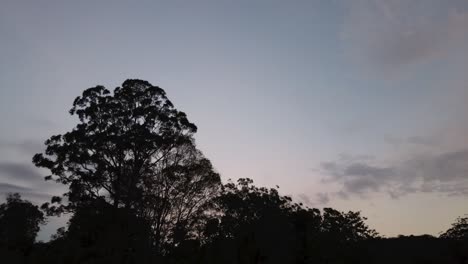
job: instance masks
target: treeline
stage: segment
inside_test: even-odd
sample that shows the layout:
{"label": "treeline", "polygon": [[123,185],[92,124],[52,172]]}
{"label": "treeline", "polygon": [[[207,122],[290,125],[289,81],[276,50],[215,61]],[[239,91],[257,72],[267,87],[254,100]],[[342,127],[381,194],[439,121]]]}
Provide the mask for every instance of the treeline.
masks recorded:
{"label": "treeline", "polygon": [[[223,208],[222,215],[205,220],[199,233],[188,237],[184,231],[177,237],[178,230],[173,230],[172,240],[164,242],[164,249],[159,252],[156,249],[151,228],[146,222],[122,208],[116,209],[105,202],[96,201],[88,207],[75,212],[68,224],[67,229],[60,228],[48,243],[34,241],[40,225],[45,223],[44,215],[38,207],[20,198],[17,194],[9,195],[6,203],[0,205],[0,252],[3,263],[192,263],[234,263],[238,264],[251,263],[377,263],[444,263],[465,264],[468,259],[467,226],[460,223],[468,221],[468,218],[462,218],[439,238],[428,236],[402,236],[395,238],[381,238],[365,226],[363,218],[354,212],[343,213],[327,207],[321,212],[317,209],[308,209],[290,203],[289,198],[278,196],[276,190],[268,190],[252,186],[247,179],[241,179],[238,184],[227,184],[234,188],[219,196]],[[463,236],[449,237],[454,231]],[[285,208],[277,205],[285,203],[290,205]]]}
{"label": "treeline", "polygon": [[[0,206],[0,254],[7,263],[201,263],[230,263],[234,264],[285,263],[465,263],[467,259],[466,243],[468,232],[467,221],[462,218],[440,238],[426,237],[404,237],[393,239],[380,238],[376,232],[368,227],[359,212],[341,212],[328,207],[322,210],[308,208],[279,193],[275,188],[256,187],[250,179],[242,178],[235,182],[221,183],[220,177],[209,161],[196,147],[193,137],[197,130],[184,113],[175,108],[162,89],[140,80],[128,80],[112,92],[101,86],[87,89],[74,102],[70,113],[79,117],[79,123],[69,132],[51,137],[45,143],[45,152],[32,157],[34,165],[51,171],[45,178],[68,186],[68,191],[61,196],[56,196],[39,208],[15,194],[9,195],[6,202]],[[67,226],[58,230],[47,243],[34,241],[40,226],[46,221],[46,216],[59,216],[63,214],[71,215]]]}

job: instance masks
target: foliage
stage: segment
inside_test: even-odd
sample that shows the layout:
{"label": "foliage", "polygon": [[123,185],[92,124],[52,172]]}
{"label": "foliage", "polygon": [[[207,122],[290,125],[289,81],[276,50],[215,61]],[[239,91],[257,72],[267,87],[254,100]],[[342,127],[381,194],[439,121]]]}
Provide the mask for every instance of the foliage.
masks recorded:
{"label": "foliage", "polygon": [[256,187],[251,179],[241,178],[235,183],[230,182],[223,186],[223,191],[216,201],[219,217],[212,219],[205,228],[209,243],[205,246],[208,256],[205,262],[214,263],[225,263],[231,259],[236,260],[240,263],[254,263],[267,260],[271,263],[289,263],[294,257],[293,253],[295,246],[294,227],[290,220],[291,214],[300,206],[293,203],[290,197],[280,195],[277,189],[272,188]]}
{"label": "foliage", "polygon": [[456,222],[452,224],[451,228],[450,228],[439,237],[443,238],[461,240],[468,240],[468,217],[460,217],[458,218],[457,218]]}
{"label": "foliage", "polygon": [[[45,154],[36,154],[32,160],[37,166],[49,169],[52,173],[47,178],[69,186],[69,190],[64,196],[68,204],[61,203],[64,199],[57,197],[43,207],[50,213],[74,212],[83,205],[95,199],[103,199],[116,208],[125,208],[148,221],[152,229],[154,245],[160,252],[166,243],[173,243],[173,231],[182,225],[188,228],[196,225],[209,204],[211,197],[217,193],[220,182],[219,176],[213,169],[212,165],[195,146],[193,136],[197,129],[193,123],[189,122],[185,113],[176,110],[162,89],[142,80],[126,80],[121,87],[116,88],[112,94],[102,86],[86,89],[81,96],[76,98],[70,113],[78,116],[80,122],[73,130],[62,135],[56,135],[47,140]],[[193,235],[186,230],[187,235]]]}
{"label": "foliage", "polygon": [[7,195],[6,203],[0,204],[0,245],[7,245],[14,248],[19,248],[23,249],[33,244],[39,230],[39,226],[45,223],[45,219],[43,214],[39,209],[39,208],[28,201],[22,200],[20,195],[17,193]]}

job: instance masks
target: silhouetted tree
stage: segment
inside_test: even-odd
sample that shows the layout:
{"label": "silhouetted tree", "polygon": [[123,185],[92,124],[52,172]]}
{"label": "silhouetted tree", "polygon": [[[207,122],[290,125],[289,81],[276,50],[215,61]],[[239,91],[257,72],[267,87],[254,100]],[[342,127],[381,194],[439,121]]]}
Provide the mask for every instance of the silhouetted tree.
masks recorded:
{"label": "silhouetted tree", "polygon": [[51,204],[44,204],[49,213],[75,212],[93,200],[102,199],[115,208],[124,208],[145,220],[150,226],[155,249],[161,253],[167,245],[175,244],[174,233],[176,229],[187,237],[199,235],[195,229],[220,186],[220,177],[213,169],[212,165],[195,146],[193,135],[198,128],[188,120],[186,114],[175,109],[163,89],[141,80],[126,80],[122,85],[114,90],[113,94],[102,86],[87,89],[74,102],[70,113],[79,117],[80,122],[73,130],[62,135],[56,135],[47,140],[45,154],[36,154],[32,160],[37,166],[49,169],[52,173],[47,178],[69,186],[69,191],[63,196],[67,200],[62,204],[62,198],[54,197]]}
{"label": "silhouetted tree", "polygon": [[452,224],[452,226],[446,231],[442,234],[439,236],[442,238],[454,239],[459,240],[468,240],[468,217],[460,217],[458,218],[457,218],[456,222]]}
{"label": "silhouetted tree", "polygon": [[351,259],[358,254],[355,247],[359,242],[375,238],[379,235],[375,231],[369,228],[365,223],[366,218],[361,216],[359,212],[351,212],[344,213],[331,208],[324,208],[322,213],[317,209],[301,208],[294,213],[294,220],[298,242],[298,246],[297,253],[299,258],[297,263],[353,263]]}
{"label": "silhouetted tree", "polygon": [[206,248],[210,251],[209,258],[204,262],[213,263],[225,263],[229,261],[238,261],[235,263],[290,263],[295,257],[294,253],[295,243],[293,224],[290,220],[291,213],[299,206],[293,203],[290,197],[280,195],[277,189],[271,188],[255,187],[251,179],[238,179],[237,184],[230,182],[223,186],[223,191],[217,199],[217,204],[220,216],[211,220],[206,226],[205,233],[209,242]]}
{"label": "silhouetted tree", "polygon": [[151,232],[150,227],[144,219],[138,217],[133,213],[124,208],[117,208],[100,199],[96,199],[86,206],[80,205],[76,210],[74,214],[69,221],[67,230],[61,229],[53,238],[55,250],[53,260],[58,263],[126,263],[152,263],[155,257],[151,241]]}
{"label": "silhouetted tree", "polygon": [[466,264],[468,261],[468,217],[459,217],[453,225],[449,229],[440,235],[441,238],[453,241],[452,250],[453,254],[457,260],[461,264]]}
{"label": "silhouetted tree", "polygon": [[295,231],[297,242],[297,248],[296,252],[297,256],[297,263],[303,264],[308,263],[318,263],[317,256],[320,249],[321,241],[320,241],[322,218],[320,210],[318,209],[301,208],[295,212],[292,221],[295,227]]}
{"label": "silhouetted tree", "polygon": [[39,226],[45,223],[44,214],[39,210],[38,206],[33,205],[31,202],[21,199],[21,196],[17,193],[9,194],[6,199],[6,203],[0,204],[0,247],[4,247],[20,251],[22,252],[32,246],[39,230]]}
{"label": "silhouetted tree", "polygon": [[401,236],[391,238],[380,238],[367,240],[357,243],[357,249],[353,257],[358,260],[356,263],[395,264],[393,263],[406,264],[465,264],[465,262],[460,262],[454,254],[454,245],[451,241],[437,238],[429,235],[413,236]]}
{"label": "silhouetted tree", "polygon": [[351,211],[347,212],[341,212],[336,210],[332,208],[324,208],[323,213],[323,217],[322,221],[321,230],[326,236],[336,238],[335,241],[344,243],[351,242],[356,242],[372,238],[376,238],[378,235],[375,230],[369,228],[365,222],[366,218],[361,216],[359,212],[355,212]]}
{"label": "silhouetted tree", "polygon": [[369,228],[365,222],[366,218],[361,216],[359,212],[355,212],[351,211],[347,212],[341,212],[331,208],[323,208],[322,220],[320,228],[320,237],[319,235],[320,245],[318,251],[320,254],[320,258],[326,263],[352,263],[353,258],[361,253],[357,251],[356,245],[359,242],[378,237],[377,231]]}

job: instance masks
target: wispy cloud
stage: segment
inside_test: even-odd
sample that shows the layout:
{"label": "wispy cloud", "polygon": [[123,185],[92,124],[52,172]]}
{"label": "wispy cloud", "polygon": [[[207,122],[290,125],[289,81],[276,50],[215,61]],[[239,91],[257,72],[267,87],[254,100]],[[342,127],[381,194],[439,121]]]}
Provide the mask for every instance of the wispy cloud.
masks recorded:
{"label": "wispy cloud", "polygon": [[37,204],[50,200],[52,196],[51,194],[41,192],[41,190],[37,190],[33,188],[18,185],[7,183],[0,183],[0,200],[3,200],[6,196],[7,194],[14,193],[19,193],[22,197],[23,198],[31,201]]}
{"label": "wispy cloud", "polygon": [[449,195],[468,195],[468,149],[461,150],[429,155],[418,155],[402,162],[398,162],[393,164],[376,164],[372,162],[360,160],[348,160],[338,159],[337,161],[325,162],[321,164],[322,171],[328,176],[327,181],[341,184],[343,196],[356,195],[364,195],[377,192],[385,192],[394,199],[406,194],[420,192],[426,192],[439,193]]}
{"label": "wispy cloud", "polygon": [[21,186],[7,183],[0,183],[0,193],[14,193],[18,192],[19,193],[30,192],[33,190],[30,188]]}
{"label": "wispy cloud", "polygon": [[372,164],[367,161],[348,161],[340,158],[339,160],[330,162],[323,162],[321,165],[322,170],[331,178],[327,178],[325,182],[330,181],[338,182],[342,184],[343,188],[342,192],[348,194],[363,194],[367,192],[375,192],[380,190],[382,186],[389,182],[395,174],[395,168],[378,166]]}
{"label": "wispy cloud", "polygon": [[0,141],[0,148],[3,152],[8,151],[16,151],[21,153],[22,154],[29,155],[32,157],[35,153],[39,153],[45,149],[45,145],[39,140],[32,140],[12,141],[8,141],[2,140],[4,141]]}
{"label": "wispy cloud", "polygon": [[330,200],[329,194],[327,193],[318,193],[317,195],[317,199],[319,204],[324,205],[328,204]]}
{"label": "wispy cloud", "polygon": [[461,8],[458,1],[452,1],[416,0],[412,1],[398,0],[359,0],[349,2],[349,12],[344,22],[341,34],[343,41],[357,57],[366,59],[373,67],[378,66],[386,70],[394,70],[403,66],[422,62],[445,55],[463,52],[465,48],[459,41],[468,37],[468,11]]}
{"label": "wispy cloud", "polygon": [[0,176],[2,176],[12,180],[23,181],[30,181],[35,182],[33,181],[43,180],[43,178],[41,174],[32,165],[19,163],[7,162],[0,162]]}
{"label": "wispy cloud", "polygon": [[429,148],[437,146],[441,144],[442,142],[441,135],[423,136],[398,137],[386,135],[385,137],[384,135],[384,141],[388,144],[392,146],[398,147],[402,147],[410,145],[417,147],[427,147]]}
{"label": "wispy cloud", "polygon": [[316,193],[314,197],[312,197],[306,194],[301,194],[297,195],[297,199],[299,202],[304,204],[309,207],[318,207],[327,205],[330,201],[330,196],[328,193],[324,192],[319,192],[321,193]]}
{"label": "wispy cloud", "polygon": [[0,161],[0,200],[2,195],[6,195],[8,193],[16,192],[21,194],[25,198],[39,204],[50,199],[50,197],[64,192],[65,187],[56,183],[50,182],[46,182],[40,170],[36,168],[30,163],[20,163],[16,162]]}

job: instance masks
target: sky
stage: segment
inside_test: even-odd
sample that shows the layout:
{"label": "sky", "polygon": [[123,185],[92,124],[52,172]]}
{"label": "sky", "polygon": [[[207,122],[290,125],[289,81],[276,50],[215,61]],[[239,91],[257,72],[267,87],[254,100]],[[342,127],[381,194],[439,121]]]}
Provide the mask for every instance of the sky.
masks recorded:
{"label": "sky", "polygon": [[[47,1],[0,0],[0,195],[17,191],[38,205],[53,195],[63,193],[65,187],[42,180],[48,172],[34,167],[30,161],[33,155],[44,150],[43,142],[50,136],[71,130],[79,121],[68,113],[73,101],[85,89],[101,84],[112,90],[128,78],[143,79],[164,89],[176,108],[185,112],[199,129],[195,137],[198,146],[211,161],[224,180],[250,177],[258,185],[272,187],[279,184],[281,192],[310,207],[332,207],[341,210],[361,211],[370,226],[385,236],[430,234],[436,235],[446,230],[454,220],[468,212],[468,0],[392,0],[226,1]],[[66,218],[51,218],[38,236],[45,241],[57,228],[66,224]]]}

